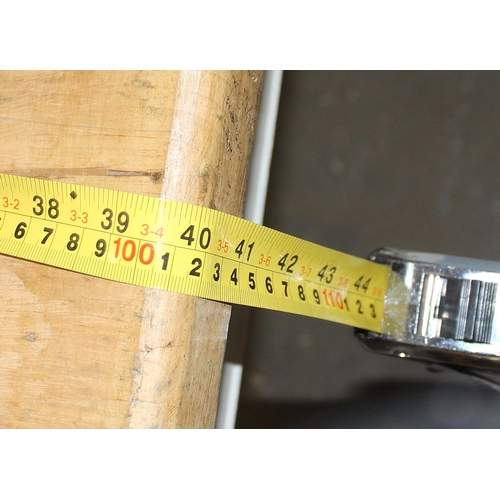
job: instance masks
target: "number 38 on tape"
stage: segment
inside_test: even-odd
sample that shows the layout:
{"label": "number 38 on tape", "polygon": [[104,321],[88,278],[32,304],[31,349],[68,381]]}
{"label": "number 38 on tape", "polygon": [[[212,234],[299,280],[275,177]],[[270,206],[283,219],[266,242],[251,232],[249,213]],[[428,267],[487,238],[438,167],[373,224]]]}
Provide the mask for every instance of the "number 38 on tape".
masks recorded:
{"label": "number 38 on tape", "polygon": [[347,324],[374,331],[381,331],[389,271],[387,267],[311,243],[221,212],[189,204],[118,191],[10,175],[0,174],[0,253],[97,277],[140,286],[155,288],[221,301],[299,314]]}

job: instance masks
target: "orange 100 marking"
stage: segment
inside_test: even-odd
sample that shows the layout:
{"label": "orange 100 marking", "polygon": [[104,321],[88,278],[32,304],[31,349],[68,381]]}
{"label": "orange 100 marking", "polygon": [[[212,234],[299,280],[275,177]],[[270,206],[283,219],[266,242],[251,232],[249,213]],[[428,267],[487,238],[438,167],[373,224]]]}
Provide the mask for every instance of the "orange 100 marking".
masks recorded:
{"label": "orange 100 marking", "polygon": [[[121,255],[122,259],[128,262],[132,261],[135,257],[137,249],[136,243],[132,240],[125,240],[122,247],[121,244],[123,239],[119,238],[112,242],[116,245],[115,256],[117,260],[120,256],[120,248],[121,250]],[[154,259],[155,255],[155,251],[154,246],[150,243],[145,243],[139,246],[139,253],[138,257],[140,262],[145,265],[149,265]]]}

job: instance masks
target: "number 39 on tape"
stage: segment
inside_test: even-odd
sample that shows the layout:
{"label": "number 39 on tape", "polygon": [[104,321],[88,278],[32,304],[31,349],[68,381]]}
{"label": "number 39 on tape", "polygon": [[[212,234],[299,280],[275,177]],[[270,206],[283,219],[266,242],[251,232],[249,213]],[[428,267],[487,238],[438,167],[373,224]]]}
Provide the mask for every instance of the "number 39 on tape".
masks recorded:
{"label": "number 39 on tape", "polygon": [[0,253],[97,277],[145,287],[156,288],[215,300],[304,315],[356,326],[374,331],[381,331],[389,271],[387,267],[333,250],[221,212],[189,204],[118,191],[10,175],[0,174]]}

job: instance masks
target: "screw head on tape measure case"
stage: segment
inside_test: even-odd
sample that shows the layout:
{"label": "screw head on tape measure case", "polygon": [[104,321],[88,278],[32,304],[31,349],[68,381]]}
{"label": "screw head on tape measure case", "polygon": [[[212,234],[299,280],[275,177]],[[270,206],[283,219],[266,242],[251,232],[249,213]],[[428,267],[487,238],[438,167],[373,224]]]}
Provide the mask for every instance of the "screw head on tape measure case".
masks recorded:
{"label": "screw head on tape measure case", "polygon": [[0,174],[0,253],[98,277],[135,285],[172,291],[210,299],[305,315],[355,326],[375,332],[382,332],[385,312],[384,305],[390,270],[387,266],[338,252],[221,212],[198,206],[119,191],[4,174]]}

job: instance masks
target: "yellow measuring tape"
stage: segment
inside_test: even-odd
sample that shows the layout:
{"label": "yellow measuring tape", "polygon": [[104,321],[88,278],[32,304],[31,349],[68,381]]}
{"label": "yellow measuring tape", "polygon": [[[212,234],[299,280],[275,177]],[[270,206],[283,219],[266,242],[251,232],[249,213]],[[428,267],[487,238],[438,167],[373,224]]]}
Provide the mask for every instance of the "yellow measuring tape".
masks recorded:
{"label": "yellow measuring tape", "polygon": [[119,191],[10,175],[0,174],[0,253],[102,278],[145,287],[156,288],[220,301],[305,315],[381,332],[389,273],[388,267],[342,253],[218,211],[189,204]]}

